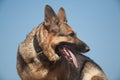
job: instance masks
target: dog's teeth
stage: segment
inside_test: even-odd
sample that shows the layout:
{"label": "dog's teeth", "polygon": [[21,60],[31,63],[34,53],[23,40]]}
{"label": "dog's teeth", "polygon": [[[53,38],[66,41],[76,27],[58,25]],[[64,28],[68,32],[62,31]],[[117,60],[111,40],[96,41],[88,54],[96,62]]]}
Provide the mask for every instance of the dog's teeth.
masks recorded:
{"label": "dog's teeth", "polygon": [[67,50],[64,48],[63,51],[67,54],[65,55],[70,56]]}
{"label": "dog's teeth", "polygon": [[66,49],[64,47],[63,51],[66,53],[67,53]]}
{"label": "dog's teeth", "polygon": [[66,51],[65,47],[63,50],[66,52]]}

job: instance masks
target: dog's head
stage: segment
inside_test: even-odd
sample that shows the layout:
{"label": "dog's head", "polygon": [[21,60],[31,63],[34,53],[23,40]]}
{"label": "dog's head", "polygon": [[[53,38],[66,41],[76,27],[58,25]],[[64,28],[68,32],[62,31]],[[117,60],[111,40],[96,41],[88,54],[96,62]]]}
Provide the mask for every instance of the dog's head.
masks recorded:
{"label": "dog's head", "polygon": [[[51,44],[53,48],[54,46],[54,48],[62,42],[66,42],[76,44],[74,45],[79,46],[79,51],[81,52],[85,52],[89,51],[89,48],[84,42],[77,38],[76,34],[72,28],[67,23],[66,15],[64,9],[62,8],[61,7],[57,15],[55,13],[52,8],[48,5],[46,5],[45,10],[45,19],[44,24],[48,32],[49,33],[50,33],[52,37],[51,38]],[[78,49],[77,47],[76,49]]]}
{"label": "dog's head", "polygon": [[[62,8],[59,9],[58,14],[55,14],[55,13],[52,8],[48,5],[46,5],[45,10],[45,19],[43,24],[44,26],[44,32],[40,34],[43,34],[42,39],[44,36],[44,40],[40,42],[44,43],[42,45],[42,46],[46,46],[47,49],[45,50],[47,51],[48,48],[49,49],[47,53],[53,52],[54,53],[58,55],[60,57],[61,55],[65,57],[68,61],[68,59],[73,61],[74,64],[76,64],[75,57],[74,55],[69,48],[69,46],[73,46],[71,47],[73,48],[77,51],[82,52],[84,53],[89,51],[89,48],[84,42],[77,38],[76,33],[74,31],[67,23],[66,15],[64,9]],[[47,55],[45,56],[49,55],[48,53]]]}

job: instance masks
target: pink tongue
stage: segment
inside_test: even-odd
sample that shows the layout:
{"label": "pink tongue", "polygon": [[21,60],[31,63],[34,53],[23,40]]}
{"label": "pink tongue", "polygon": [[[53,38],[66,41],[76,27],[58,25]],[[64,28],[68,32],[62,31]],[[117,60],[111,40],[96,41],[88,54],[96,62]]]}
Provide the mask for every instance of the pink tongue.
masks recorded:
{"label": "pink tongue", "polygon": [[64,49],[67,50],[65,52],[67,56],[71,58],[75,67],[78,68],[78,64],[76,58],[73,54],[69,49],[65,47]]}

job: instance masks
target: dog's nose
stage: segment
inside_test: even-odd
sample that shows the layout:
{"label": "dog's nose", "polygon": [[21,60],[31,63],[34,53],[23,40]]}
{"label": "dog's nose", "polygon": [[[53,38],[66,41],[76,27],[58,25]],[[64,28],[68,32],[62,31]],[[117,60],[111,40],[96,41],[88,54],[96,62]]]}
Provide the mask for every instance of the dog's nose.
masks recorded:
{"label": "dog's nose", "polygon": [[80,47],[81,52],[85,53],[91,50],[90,49],[87,45],[85,45]]}
{"label": "dog's nose", "polygon": [[90,49],[87,45],[85,48],[85,52],[91,51],[90,50]]}

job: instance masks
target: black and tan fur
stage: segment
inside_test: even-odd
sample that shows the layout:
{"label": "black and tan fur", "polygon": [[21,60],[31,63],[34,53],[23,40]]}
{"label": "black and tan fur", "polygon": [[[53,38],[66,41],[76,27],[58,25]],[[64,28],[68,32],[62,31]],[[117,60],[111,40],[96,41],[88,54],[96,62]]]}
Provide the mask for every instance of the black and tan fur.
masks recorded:
{"label": "black and tan fur", "polygon": [[[40,24],[37,28],[33,29],[27,36],[25,40],[19,45],[17,57],[17,67],[18,73],[21,79],[22,80],[107,80],[102,70],[91,60],[87,57],[82,55],[82,54],[80,53],[89,51],[89,48],[84,42],[77,38],[76,34],[73,30],[67,23],[66,16],[65,12],[63,8],[60,8],[60,9],[57,15],[55,13],[52,8],[48,5],[46,5],[45,10],[45,18],[44,22]],[[63,45],[68,46],[74,54],[77,60],[78,64],[78,68],[75,68],[72,62],[67,61],[61,53],[59,52],[58,47]]]}

